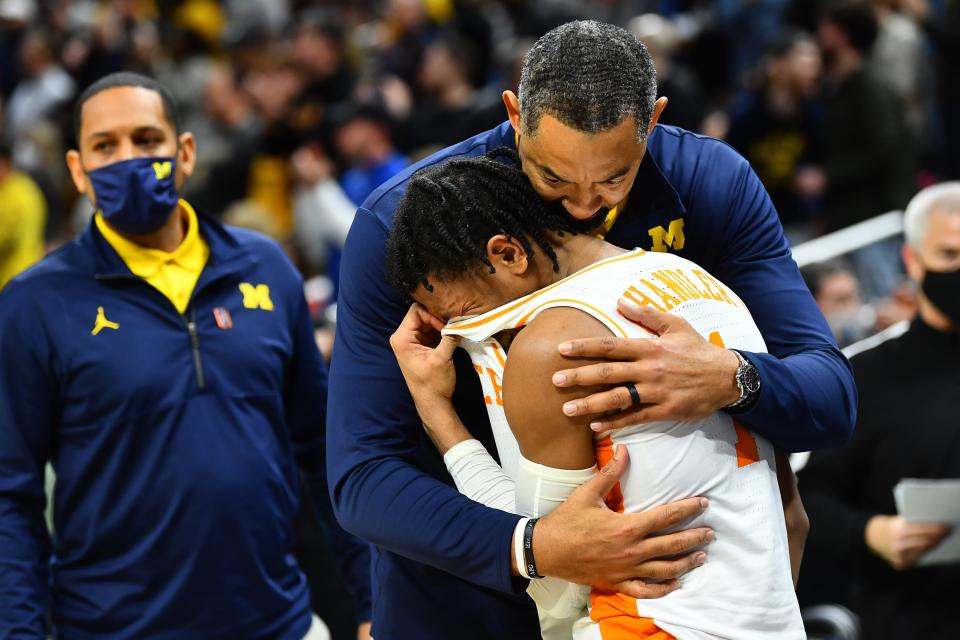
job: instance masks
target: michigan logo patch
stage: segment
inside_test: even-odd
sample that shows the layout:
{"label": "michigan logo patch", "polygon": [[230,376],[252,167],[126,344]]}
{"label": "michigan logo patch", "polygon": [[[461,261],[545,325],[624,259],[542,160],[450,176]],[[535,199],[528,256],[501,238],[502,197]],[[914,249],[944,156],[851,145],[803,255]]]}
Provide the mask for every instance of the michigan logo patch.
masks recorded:
{"label": "michigan logo patch", "polygon": [[243,296],[243,307],[250,309],[259,309],[267,311],[274,311],[274,306],[270,297],[270,291],[268,285],[264,284],[260,284],[254,285],[250,283],[240,283],[239,288]]}
{"label": "michigan logo patch", "polygon": [[685,223],[681,217],[670,221],[667,230],[660,226],[655,227],[648,230],[648,234],[652,240],[652,251],[661,252],[667,252],[669,247],[675,250],[680,250],[684,247],[685,239],[683,228]]}
{"label": "michigan logo patch", "polygon": [[157,161],[152,163],[152,167],[155,173],[157,181],[161,181],[167,178],[171,175],[172,166],[170,161]]}

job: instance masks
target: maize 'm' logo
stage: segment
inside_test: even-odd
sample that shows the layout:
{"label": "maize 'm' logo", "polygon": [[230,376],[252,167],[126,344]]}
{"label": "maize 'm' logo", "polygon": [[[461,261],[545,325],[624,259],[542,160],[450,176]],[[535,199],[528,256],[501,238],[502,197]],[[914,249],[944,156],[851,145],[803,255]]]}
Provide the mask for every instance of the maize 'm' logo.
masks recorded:
{"label": "maize 'm' logo", "polygon": [[155,173],[157,181],[163,180],[169,177],[171,173],[172,166],[170,161],[157,161],[152,163],[152,167]]}
{"label": "maize 'm' logo", "polygon": [[239,284],[239,288],[243,296],[243,307],[250,309],[260,309],[270,311],[274,311],[274,306],[270,297],[269,287],[265,284],[259,284],[255,285],[245,282]]}
{"label": "maize 'm' logo", "polygon": [[652,240],[652,251],[663,252],[667,252],[668,248],[676,250],[681,250],[684,246],[685,242],[685,238],[683,230],[684,222],[682,218],[671,220],[666,230],[661,226],[649,229],[648,233]]}

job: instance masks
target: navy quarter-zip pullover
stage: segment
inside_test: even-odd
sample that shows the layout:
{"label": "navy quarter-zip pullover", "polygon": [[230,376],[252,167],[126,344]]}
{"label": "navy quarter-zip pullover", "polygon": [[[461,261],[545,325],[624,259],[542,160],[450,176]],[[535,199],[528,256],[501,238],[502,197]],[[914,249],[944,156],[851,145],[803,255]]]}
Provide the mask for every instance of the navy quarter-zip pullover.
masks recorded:
{"label": "navy quarter-zip pullover", "polygon": [[[200,216],[200,231],[211,252],[183,315],[165,296],[131,272],[94,226],[10,283],[0,296],[0,638],[43,638],[47,608],[60,639],[301,639],[311,624],[306,581],[291,554],[298,481],[296,462],[322,477],[326,373],[315,344],[299,275],[276,244],[252,232],[222,226]],[[50,459],[57,474],[54,508],[55,537],[49,542],[44,525],[43,465]]]}

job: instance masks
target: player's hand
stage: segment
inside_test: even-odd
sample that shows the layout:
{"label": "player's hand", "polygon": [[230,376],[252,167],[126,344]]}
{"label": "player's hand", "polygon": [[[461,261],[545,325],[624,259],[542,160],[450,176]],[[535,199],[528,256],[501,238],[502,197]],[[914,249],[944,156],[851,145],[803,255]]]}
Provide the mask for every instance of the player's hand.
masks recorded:
{"label": "player's hand", "polygon": [[[733,352],[708,342],[684,318],[647,307],[640,307],[621,297],[617,308],[625,317],[648,328],[659,339],[591,338],[574,340],[559,344],[560,353],[571,358],[585,357],[610,359],[608,363],[594,364],[556,372],[552,381],[559,387],[602,385],[620,385],[562,405],[564,413],[571,416],[594,415],[598,417],[590,424],[595,431],[602,432],[650,421],[700,419],[738,400],[741,395],[734,379],[740,361]],[[642,403],[634,407],[626,385],[634,384]]]}
{"label": "player's hand", "polygon": [[542,574],[646,599],[660,597],[680,587],[676,578],[703,564],[707,555],[699,548],[715,539],[711,529],[703,527],[661,535],[656,532],[682,523],[702,513],[708,505],[705,498],[690,498],[637,513],[621,514],[610,511],[603,499],[619,480],[627,464],[627,450],[619,445],[612,460],[592,479],[577,489],[552,513],[540,519],[534,530],[533,547],[538,570]]}
{"label": "player's hand", "polygon": [[440,330],[446,325],[418,303],[413,303],[398,328],[389,340],[409,389],[422,418],[426,423],[436,411],[447,412],[452,405],[452,397],[456,383],[456,376],[452,356],[459,342],[459,336],[441,336]]}
{"label": "player's hand", "polygon": [[886,515],[876,515],[869,520],[865,529],[865,541],[870,549],[897,570],[903,570],[911,567],[918,559],[935,546],[949,533],[949,528],[941,524],[908,522],[900,516]]}

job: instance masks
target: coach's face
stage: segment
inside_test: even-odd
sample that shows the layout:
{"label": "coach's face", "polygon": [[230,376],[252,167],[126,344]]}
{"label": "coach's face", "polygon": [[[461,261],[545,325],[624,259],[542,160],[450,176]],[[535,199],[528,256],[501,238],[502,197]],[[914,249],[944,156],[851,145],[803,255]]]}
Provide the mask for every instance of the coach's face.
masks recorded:
{"label": "coach's face", "polygon": [[190,133],[177,134],[172,123],[166,116],[160,95],[146,87],[122,86],[103,90],[89,98],[83,105],[81,112],[78,149],[67,151],[67,163],[77,190],[87,195],[96,206],[88,173],[116,162],[144,157],[176,157],[175,170],[175,183],[179,191],[186,177],[192,174],[196,157],[194,136]]}
{"label": "coach's face", "polygon": [[[550,201],[559,200],[570,215],[580,220],[587,220],[604,213],[623,201],[632,187],[646,150],[646,142],[638,142],[635,117],[629,116],[609,130],[594,134],[584,133],[566,125],[551,115],[542,115],[535,136],[523,136],[519,102],[514,92],[506,91],[503,97],[513,129],[519,133],[518,150],[524,171],[537,193],[544,199]],[[668,100],[661,97],[656,103],[648,133],[652,131]]]}

